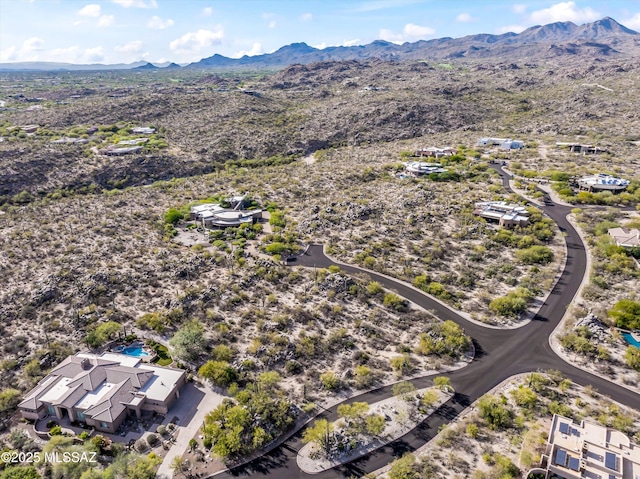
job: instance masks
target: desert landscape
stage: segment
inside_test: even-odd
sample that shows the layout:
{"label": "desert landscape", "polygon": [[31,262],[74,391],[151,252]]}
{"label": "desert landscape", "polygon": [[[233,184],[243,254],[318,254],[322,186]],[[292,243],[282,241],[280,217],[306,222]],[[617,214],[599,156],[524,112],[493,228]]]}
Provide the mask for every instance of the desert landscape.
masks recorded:
{"label": "desert landscape", "polygon": [[[317,58],[260,68],[218,68],[206,63],[190,68],[83,71],[0,71],[0,112],[0,316],[2,444],[5,450],[34,454],[55,450],[97,453],[98,463],[1,465],[0,477],[148,477],[206,475],[239,466],[248,474],[279,474],[276,466],[258,467],[286,441],[306,442],[305,469],[329,477],[474,477],[523,477],[541,465],[554,416],[593,421],[638,440],[640,338],[640,246],[617,243],[610,231],[640,229],[640,133],[637,37],[605,19],[591,24],[600,43],[582,38],[585,29],[550,40],[537,29],[517,58],[504,59],[514,46],[497,41],[493,51],[454,56],[462,39],[427,53],[397,51],[399,57]],[[110,361],[130,350],[137,360],[113,368],[156,367],[184,373],[184,388],[165,409],[131,410],[124,421],[87,423],[70,408],[66,416],[37,394],[72,358],[91,353]],[[512,344],[526,345],[525,330],[560,325],[535,352],[541,356],[539,369],[511,362],[514,378],[463,391],[465,369],[514,351]],[[565,361],[614,385],[603,393],[548,367],[550,350]],[[579,265],[577,251],[586,251],[585,279],[572,297],[564,273]],[[592,187],[584,179],[603,174],[617,178],[620,190]],[[440,421],[420,438],[420,449],[404,438],[424,421]],[[371,455],[372,443],[386,450],[389,466],[381,470]],[[405,415],[424,414],[401,429],[396,409],[414,403]],[[487,202],[519,213],[495,217],[482,214]],[[339,438],[307,433],[319,424],[338,428]],[[503,348],[491,349],[490,334],[510,336]],[[558,219],[564,207],[579,240]],[[426,163],[426,175],[410,170],[414,162]],[[364,398],[360,413],[343,407]],[[24,406],[35,393],[40,409]]]}

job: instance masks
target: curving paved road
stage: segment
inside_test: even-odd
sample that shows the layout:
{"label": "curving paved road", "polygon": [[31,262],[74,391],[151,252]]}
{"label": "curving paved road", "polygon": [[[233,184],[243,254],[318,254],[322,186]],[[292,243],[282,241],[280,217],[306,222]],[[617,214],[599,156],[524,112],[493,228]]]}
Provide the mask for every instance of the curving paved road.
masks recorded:
{"label": "curving paved road", "polygon": [[[434,436],[442,424],[446,424],[459,415],[467,406],[504,380],[515,374],[556,368],[577,384],[594,386],[598,391],[629,407],[640,409],[640,396],[634,392],[570,365],[556,355],[549,345],[548,338],[560,321],[579,288],[586,268],[586,253],[581,239],[566,217],[572,207],[557,205],[545,195],[543,211],[556,222],[565,235],[567,247],[567,259],[564,271],[544,304],[532,321],[525,326],[514,330],[490,329],[468,321],[451,310],[416,290],[385,276],[349,265],[337,265],[348,274],[365,273],[384,287],[395,292],[416,304],[433,311],[442,320],[450,319],[461,325],[473,340],[476,350],[476,356],[471,364],[459,370],[444,374],[449,377],[457,393],[427,420],[408,434],[360,459],[319,474],[311,475],[301,472],[296,463],[297,452],[302,446],[300,431],[275,450],[245,465],[227,471],[216,477],[317,478],[328,478],[360,476],[384,466],[403,453],[417,449]],[[325,256],[320,245],[312,245],[304,256],[298,258],[297,265],[325,268],[335,263]],[[360,401],[375,402],[392,395],[391,387],[385,387],[350,399],[346,402]],[[419,388],[429,386],[432,381],[430,376],[411,381]],[[337,418],[336,406],[319,416],[332,420]],[[494,166],[502,177],[504,187],[510,192],[508,178],[501,168]]]}

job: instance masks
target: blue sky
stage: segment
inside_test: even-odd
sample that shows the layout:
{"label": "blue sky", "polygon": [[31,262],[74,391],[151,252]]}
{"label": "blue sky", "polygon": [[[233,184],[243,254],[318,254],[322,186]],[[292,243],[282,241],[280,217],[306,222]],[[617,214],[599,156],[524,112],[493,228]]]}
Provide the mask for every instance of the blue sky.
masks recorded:
{"label": "blue sky", "polygon": [[0,0],[0,62],[45,61],[80,63],[127,63],[139,60],[155,62],[172,61],[183,64],[216,54],[232,57],[268,53],[293,42],[305,42],[318,48],[337,45],[358,45],[381,39],[400,43],[427,39],[485,33],[519,32],[530,26],[560,21],[572,21],[580,25],[609,15],[631,29],[640,31],[640,0],[533,1],[441,0],[111,0]]}

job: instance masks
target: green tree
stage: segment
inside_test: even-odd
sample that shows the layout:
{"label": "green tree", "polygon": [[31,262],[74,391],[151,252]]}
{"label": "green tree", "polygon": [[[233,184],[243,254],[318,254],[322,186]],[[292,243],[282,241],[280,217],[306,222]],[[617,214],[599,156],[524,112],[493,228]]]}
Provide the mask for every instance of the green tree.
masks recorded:
{"label": "green tree", "polygon": [[190,361],[195,360],[203,354],[207,346],[207,342],[204,333],[204,325],[199,321],[195,319],[186,324],[176,332],[169,342],[169,344],[173,350],[172,355],[175,359],[186,361]]}
{"label": "green tree", "polygon": [[0,479],[40,479],[41,477],[34,466],[16,466],[18,465],[5,468],[0,474]]}
{"label": "green tree", "polygon": [[401,457],[395,460],[391,463],[391,467],[388,474],[389,479],[418,479],[419,475],[416,469],[416,459],[414,455],[409,453],[407,453]]}
{"label": "green tree", "polygon": [[404,355],[392,357],[390,361],[391,366],[396,373],[400,376],[404,375],[411,371],[413,368],[412,362],[410,357],[408,354],[404,354]]}
{"label": "green tree", "polygon": [[351,404],[343,404],[339,405],[337,410],[338,414],[345,419],[347,423],[351,423],[351,429],[360,434],[365,428],[365,419],[369,410],[369,405],[365,402],[355,402]]}
{"label": "green tree", "polygon": [[511,393],[517,405],[529,410],[533,410],[537,404],[538,398],[536,393],[531,389],[525,386],[521,386],[511,392]]}
{"label": "green tree", "polygon": [[617,302],[612,309],[608,311],[608,316],[614,320],[616,327],[627,329],[640,329],[640,302],[634,301],[629,299],[625,299]]}
{"label": "green tree", "polygon": [[183,459],[182,456],[175,456],[171,462],[170,467],[174,473],[175,476],[179,474],[186,478],[190,465],[189,459]]}
{"label": "green tree", "polygon": [[12,414],[15,409],[19,403],[21,394],[18,390],[11,388],[1,390],[0,395],[0,417],[5,417]]}
{"label": "green tree", "polygon": [[330,450],[332,442],[332,437],[331,433],[333,430],[333,423],[331,423],[325,419],[317,419],[312,427],[307,427],[303,433],[302,441],[306,444],[309,443],[314,443],[318,445],[328,454]]}
{"label": "green tree", "polygon": [[509,428],[512,424],[514,415],[512,411],[501,402],[497,397],[490,395],[486,395],[479,400],[478,405],[481,417],[487,422],[490,428],[496,430]]}
{"label": "green tree", "polygon": [[626,364],[632,368],[636,370],[640,371],[640,349],[633,346],[628,346],[625,352],[624,356]]}
{"label": "green tree", "polygon": [[91,347],[98,347],[114,337],[115,333],[119,332],[121,330],[121,326],[118,322],[108,321],[107,322],[99,324],[96,328],[87,335],[87,341]]}
{"label": "green tree", "polygon": [[379,436],[384,430],[386,426],[385,424],[386,422],[384,416],[380,415],[372,414],[367,416],[365,422],[365,429],[367,433],[373,436]]}
{"label": "green tree", "polygon": [[210,380],[215,385],[224,387],[227,386],[236,380],[237,376],[237,371],[225,361],[217,361],[209,360],[198,370],[198,374],[202,377]]}
{"label": "green tree", "polygon": [[174,208],[170,208],[165,214],[164,216],[164,220],[166,224],[176,225],[179,221],[183,219],[183,214],[178,210]]}
{"label": "green tree", "polygon": [[407,307],[407,302],[402,298],[396,294],[389,292],[384,295],[383,304],[387,307],[394,310],[399,311],[405,311]]}
{"label": "green tree", "polygon": [[438,395],[436,391],[430,389],[425,391],[424,392],[421,399],[421,404],[426,407],[430,407],[433,406],[438,399]]}
{"label": "green tree", "polygon": [[416,391],[416,387],[412,383],[408,381],[404,381],[397,383],[392,386],[392,391],[395,397],[400,397],[407,398],[410,394]]}
{"label": "green tree", "polygon": [[477,439],[477,438],[479,434],[479,430],[478,426],[474,423],[469,423],[466,428],[466,431],[467,435],[473,439]]}
{"label": "green tree", "polygon": [[327,371],[320,375],[320,380],[324,388],[331,391],[338,389],[340,385],[340,381],[338,377],[335,373],[331,371]]}
{"label": "green tree", "polygon": [[448,391],[452,389],[451,382],[449,378],[444,376],[439,376],[434,378],[434,385],[440,389],[444,391]]}

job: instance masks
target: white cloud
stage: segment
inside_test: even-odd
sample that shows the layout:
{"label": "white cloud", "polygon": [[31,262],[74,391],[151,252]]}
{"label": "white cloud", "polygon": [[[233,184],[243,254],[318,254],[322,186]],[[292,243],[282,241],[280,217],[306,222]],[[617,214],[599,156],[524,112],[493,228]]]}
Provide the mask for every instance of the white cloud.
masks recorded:
{"label": "white cloud", "polygon": [[102,15],[99,19],[97,23],[98,28],[99,27],[106,27],[111,26],[114,20],[114,16],[112,15]]}
{"label": "white cloud", "polygon": [[78,15],[88,17],[99,17],[101,12],[101,6],[98,4],[90,4],[85,6],[77,12]]}
{"label": "white cloud", "polygon": [[275,14],[271,13],[263,13],[262,16],[263,19],[268,22],[267,24],[268,28],[273,29],[277,27],[276,16]]}
{"label": "white cloud", "polygon": [[476,20],[476,18],[472,17],[470,14],[465,12],[466,13],[461,13],[456,17],[456,21],[461,23],[465,23],[472,22]]}
{"label": "white cloud", "polygon": [[72,47],[54,49],[47,53],[47,61],[56,61],[74,63],[92,63],[103,62],[105,59],[104,49],[100,46],[91,48],[83,49],[78,46],[70,46]]}
{"label": "white cloud", "polygon": [[599,19],[601,15],[590,7],[586,7],[583,9],[578,8],[575,1],[568,1],[555,4],[548,8],[534,11],[530,15],[530,20],[535,23],[540,24],[545,24],[557,22],[571,21],[576,23],[580,23],[592,21]]}
{"label": "white cloud", "polygon": [[360,40],[361,39],[357,38],[355,39],[349,40],[345,40],[341,43],[336,45],[327,44],[326,42],[319,43],[321,44],[312,45],[313,47],[314,48],[322,50],[328,47],[335,46],[344,46],[346,47],[355,45],[359,44]]}
{"label": "white cloud", "polygon": [[211,16],[213,14],[213,10],[212,7],[205,7],[202,12],[204,16]]}
{"label": "white cloud", "polygon": [[139,40],[134,40],[136,41],[131,41],[124,45],[117,46],[113,49],[119,53],[140,53],[143,48],[143,42]]}
{"label": "white cloud", "polygon": [[417,25],[412,23],[406,24],[401,33],[396,33],[389,29],[380,29],[379,34],[380,38],[387,41],[397,43],[402,43],[406,41],[414,41],[435,34],[436,31],[430,27]]}
{"label": "white cloud", "polygon": [[26,52],[39,51],[43,50],[44,41],[37,37],[33,37],[24,41],[23,44],[22,49]]}
{"label": "white cloud", "polygon": [[410,37],[419,38],[435,34],[435,30],[431,27],[421,26],[410,23],[404,26],[403,32],[405,36]]}
{"label": "white cloud", "polygon": [[157,8],[157,4],[156,0],[112,0],[112,2],[121,6],[125,8],[132,8],[130,7],[139,8]]}
{"label": "white cloud", "polygon": [[526,30],[527,27],[520,25],[507,25],[509,26],[504,26],[497,29],[497,33],[502,34],[510,32],[516,33],[520,33],[525,30]]}
{"label": "white cloud", "polygon": [[523,4],[515,4],[511,6],[514,13],[521,14],[525,13],[527,9],[527,5]]}
{"label": "white cloud", "polygon": [[171,42],[169,46],[172,51],[176,53],[191,54],[197,54],[202,50],[212,45],[221,43],[224,36],[224,32],[221,26],[217,26],[215,31],[202,29],[195,32],[190,32],[185,34],[181,37]]}
{"label": "white cloud", "polygon": [[164,20],[158,16],[153,16],[147,24],[148,28],[155,29],[159,29],[159,30],[167,28],[174,25],[174,23],[173,19],[168,19]]}
{"label": "white cloud", "polygon": [[18,49],[14,46],[10,46],[1,50],[0,51],[0,62],[9,62],[16,61]]}
{"label": "white cloud", "polygon": [[305,13],[301,15],[300,18],[301,21],[310,21],[314,18],[313,17],[312,13]]}
{"label": "white cloud", "polygon": [[235,58],[239,58],[245,55],[250,56],[254,56],[263,53],[261,43],[257,42],[255,42],[250,50],[246,51],[247,50],[242,50],[236,53],[231,57]]}
{"label": "white cloud", "polygon": [[636,13],[634,16],[629,19],[622,22],[623,25],[629,28],[636,30],[640,30],[640,13]]}

